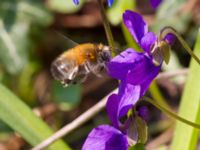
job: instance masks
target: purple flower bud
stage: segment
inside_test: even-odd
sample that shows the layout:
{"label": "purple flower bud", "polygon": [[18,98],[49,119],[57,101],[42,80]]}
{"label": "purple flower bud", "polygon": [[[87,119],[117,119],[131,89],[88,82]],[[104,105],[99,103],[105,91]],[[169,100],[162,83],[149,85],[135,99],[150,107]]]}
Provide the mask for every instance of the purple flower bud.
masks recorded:
{"label": "purple flower bud", "polygon": [[108,6],[111,7],[114,1],[115,0],[107,0]]}
{"label": "purple flower bud", "polygon": [[173,45],[175,41],[175,36],[172,34],[170,33],[166,35],[164,39],[169,45]]}
{"label": "purple flower bud", "polygon": [[77,5],[79,4],[79,0],[73,0],[74,4]]}
{"label": "purple flower bud", "polygon": [[162,1],[163,0],[150,0],[150,2],[153,8],[156,9],[157,9],[160,4]]}
{"label": "purple flower bud", "polygon": [[138,110],[138,115],[143,119],[146,121],[150,120],[149,119],[149,111],[147,106],[140,106]]}

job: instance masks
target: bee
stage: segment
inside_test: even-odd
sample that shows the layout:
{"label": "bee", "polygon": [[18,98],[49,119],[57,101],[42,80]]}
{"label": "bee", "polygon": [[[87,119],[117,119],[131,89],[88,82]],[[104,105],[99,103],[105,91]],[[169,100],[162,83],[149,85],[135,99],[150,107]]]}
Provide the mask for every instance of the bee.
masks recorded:
{"label": "bee", "polygon": [[55,59],[51,65],[51,72],[54,78],[57,80],[61,81],[62,84],[66,86],[69,84],[74,84],[84,82],[87,78],[89,73],[93,73],[97,76],[101,76],[100,73],[105,67],[107,62],[111,59],[111,48],[102,44],[98,44],[87,43],[83,44],[80,44],[68,50],[63,53],[57,58]]}

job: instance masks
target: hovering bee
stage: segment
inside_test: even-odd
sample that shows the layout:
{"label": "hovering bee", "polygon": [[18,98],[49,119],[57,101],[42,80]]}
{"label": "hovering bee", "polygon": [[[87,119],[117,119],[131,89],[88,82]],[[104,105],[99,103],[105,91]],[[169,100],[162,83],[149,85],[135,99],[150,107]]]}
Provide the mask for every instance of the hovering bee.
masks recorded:
{"label": "hovering bee", "polygon": [[51,66],[51,72],[54,78],[59,81],[66,86],[69,84],[74,84],[80,82],[84,82],[87,78],[87,76],[90,72],[96,75],[96,76],[100,76],[100,72],[105,68],[105,64],[110,60],[111,56],[111,48],[102,44],[95,44],[87,43],[85,44],[80,44],[68,50],[61,54],[58,58],[54,60]]}

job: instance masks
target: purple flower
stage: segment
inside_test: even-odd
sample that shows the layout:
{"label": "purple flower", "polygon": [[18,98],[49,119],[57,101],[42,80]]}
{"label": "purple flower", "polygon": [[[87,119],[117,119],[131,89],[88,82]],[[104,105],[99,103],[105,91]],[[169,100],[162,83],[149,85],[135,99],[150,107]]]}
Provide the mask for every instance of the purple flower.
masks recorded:
{"label": "purple flower", "polygon": [[[145,110],[143,108],[138,110],[137,114],[132,114],[130,118],[126,120],[126,124],[124,127],[124,128],[119,129],[115,127],[108,125],[100,125],[92,130],[89,134],[82,148],[82,150],[89,150],[93,149],[104,150],[128,150],[128,148],[134,144],[138,139],[138,134],[137,129],[138,131],[137,125],[133,125],[136,124],[137,124],[134,120],[135,115],[137,115],[138,118],[141,114],[146,116],[146,107]],[[141,119],[145,119],[146,118],[142,118],[143,116],[141,117]]]}
{"label": "purple flower", "polygon": [[[139,109],[137,114],[132,113],[131,115],[127,116],[128,111],[130,110],[145,93],[151,82],[157,75],[159,73],[164,57],[162,51],[161,43],[169,44],[173,42],[173,35],[168,35],[163,39],[158,39],[156,35],[152,32],[148,32],[148,26],[140,15],[134,12],[128,10],[123,13],[123,19],[124,23],[135,40],[138,44],[145,52],[137,52],[133,49],[129,48],[121,53],[115,57],[107,64],[108,74],[112,77],[116,79],[120,80],[119,90],[117,94],[113,94],[109,97],[107,102],[106,107],[108,114],[113,126],[105,125],[101,125],[93,129],[88,136],[83,146],[83,150],[97,149],[100,150],[127,150],[130,145],[129,140],[137,141],[137,133],[131,133],[133,132],[137,132],[133,124],[138,123],[133,119],[138,115],[144,119],[146,119],[148,111],[143,108]],[[126,115],[125,121],[121,123],[121,119]]]}
{"label": "purple flower", "polygon": [[[124,125],[120,121],[121,118],[126,115],[130,108],[132,108],[140,98],[144,95],[150,84],[160,71],[164,56],[163,56],[159,46],[161,42],[153,32],[148,32],[148,27],[143,18],[139,14],[129,10],[126,10],[123,15],[123,19],[124,23],[135,40],[138,44],[145,52],[137,52],[133,49],[129,48],[118,55],[111,60],[107,65],[109,75],[114,78],[120,80],[119,90],[117,94],[112,94],[108,99],[106,107],[109,117],[114,127],[119,129]],[[172,43],[173,39],[171,35],[166,37],[161,41],[166,43]]]}
{"label": "purple flower", "polygon": [[[107,0],[108,6],[111,7],[114,1],[115,0]],[[77,5],[79,4],[79,0],[73,0],[74,4]]]}
{"label": "purple flower", "polygon": [[83,146],[82,150],[97,150],[95,149],[102,150],[127,150],[128,148],[128,143],[127,136],[124,134],[119,130],[111,126],[107,125],[100,125],[92,130],[88,136]]}
{"label": "purple flower", "polygon": [[154,9],[157,9],[160,4],[163,0],[150,0],[150,2],[151,4]]}

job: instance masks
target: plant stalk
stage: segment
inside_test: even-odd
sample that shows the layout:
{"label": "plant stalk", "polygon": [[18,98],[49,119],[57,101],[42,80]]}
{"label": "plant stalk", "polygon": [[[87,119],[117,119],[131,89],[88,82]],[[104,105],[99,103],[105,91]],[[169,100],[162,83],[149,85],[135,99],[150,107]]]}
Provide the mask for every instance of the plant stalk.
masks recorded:
{"label": "plant stalk", "polygon": [[111,47],[113,51],[113,55],[115,55],[114,49],[115,50],[114,40],[111,30],[108,20],[106,14],[104,6],[101,0],[97,0],[100,7],[100,11],[102,18],[103,24],[106,34],[106,35],[108,42],[109,46]]}
{"label": "plant stalk", "polygon": [[182,122],[186,124],[195,128],[200,129],[200,124],[197,124],[181,117],[176,114],[170,110],[169,110],[164,107],[160,105],[155,101],[152,99],[148,97],[144,96],[143,99],[148,102],[150,103],[159,109],[163,112],[167,114],[169,116]]}
{"label": "plant stalk", "polygon": [[176,30],[169,26],[166,27],[164,27],[161,31],[159,37],[160,41],[161,40],[168,34],[172,34],[176,36],[179,41],[185,49],[196,61],[200,66],[200,59],[196,56],[188,45],[184,40],[177,32]]}

